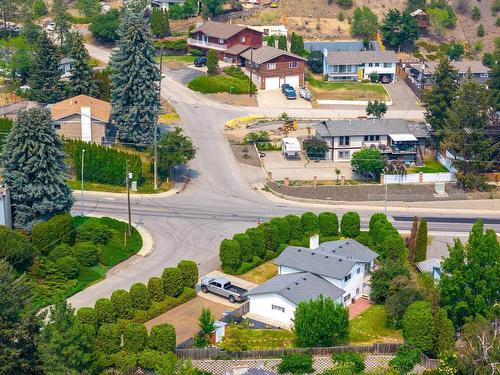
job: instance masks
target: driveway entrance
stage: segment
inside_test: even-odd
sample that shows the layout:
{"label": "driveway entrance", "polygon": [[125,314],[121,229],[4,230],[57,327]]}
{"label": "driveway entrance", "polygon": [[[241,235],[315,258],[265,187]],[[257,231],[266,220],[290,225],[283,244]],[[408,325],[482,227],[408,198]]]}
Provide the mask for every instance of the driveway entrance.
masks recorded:
{"label": "driveway entrance", "polygon": [[[297,90],[297,99],[293,100],[286,99],[281,90],[277,89],[275,90],[259,90],[257,95],[257,99],[259,107],[274,108],[282,108],[286,112],[286,108],[304,108],[311,109],[312,107],[311,103],[301,98]],[[269,79],[270,78],[266,78],[266,86]]]}

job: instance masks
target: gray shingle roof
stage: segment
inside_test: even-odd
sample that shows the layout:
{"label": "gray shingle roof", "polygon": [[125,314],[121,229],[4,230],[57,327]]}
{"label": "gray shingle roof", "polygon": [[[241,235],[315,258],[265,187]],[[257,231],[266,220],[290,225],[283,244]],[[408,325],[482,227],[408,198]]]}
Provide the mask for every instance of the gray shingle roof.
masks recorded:
{"label": "gray shingle roof", "polygon": [[[321,51],[322,53],[325,48],[328,52],[337,51],[360,51],[364,50],[364,46],[362,41],[352,40],[354,41],[336,41],[334,42],[330,41],[308,42],[304,42],[304,48],[310,51],[317,50]],[[376,41],[370,41],[368,50],[380,50]]]}
{"label": "gray shingle roof", "polygon": [[351,239],[345,239],[343,240],[331,241],[322,243],[320,246],[321,251],[332,254],[337,256],[355,260],[368,263],[372,261],[378,257],[378,254],[367,247],[356,241]]}
{"label": "gray shingle roof", "polygon": [[[472,73],[488,73],[491,69],[485,66],[482,62],[478,60],[479,61],[451,61],[450,63],[454,68],[458,70],[459,73],[466,73],[470,69]],[[430,62],[425,62],[425,64],[429,73],[434,74],[436,69],[440,62],[428,61]],[[417,64],[417,68],[420,69],[421,64]]]}
{"label": "gray shingle roof", "polygon": [[382,62],[391,62],[395,63],[399,61],[394,51],[332,51],[328,53],[327,59],[327,63],[331,65],[350,65],[367,63]]}
{"label": "gray shingle roof", "polygon": [[233,24],[217,22],[213,21],[207,21],[198,27],[194,29],[191,33],[201,32],[206,35],[212,37],[226,39],[238,33],[246,28],[245,26],[241,26]]}
{"label": "gray shingle roof", "polygon": [[334,121],[330,120],[320,122],[314,126],[316,130],[316,134],[322,137],[345,136],[383,135],[392,134],[412,134],[418,138],[425,138],[430,136],[425,124],[412,122],[402,119],[353,119],[351,120],[338,120]]}
{"label": "gray shingle roof", "polygon": [[225,52],[226,54],[233,55],[239,55],[243,52],[251,48],[251,46],[249,46],[241,44],[235,44],[227,49]]}
{"label": "gray shingle roof", "polygon": [[249,61],[252,57],[252,61],[258,64],[264,63],[273,59],[280,56],[284,55],[296,58],[297,59],[306,61],[307,59],[292,53],[283,50],[268,46],[262,46],[257,49],[253,50],[253,55],[249,49],[240,55]]}
{"label": "gray shingle roof", "polygon": [[266,282],[246,293],[247,296],[261,294],[276,293],[280,295],[284,298],[295,304],[317,298],[320,294],[326,297],[329,297],[335,300],[342,296],[346,292],[320,277],[307,272],[299,272],[301,273],[285,274],[276,276]]}
{"label": "gray shingle roof", "polygon": [[422,272],[427,272],[432,273],[434,268],[438,268],[441,269],[441,264],[442,266],[443,259],[440,259],[433,258],[418,262],[416,264],[417,268]]}

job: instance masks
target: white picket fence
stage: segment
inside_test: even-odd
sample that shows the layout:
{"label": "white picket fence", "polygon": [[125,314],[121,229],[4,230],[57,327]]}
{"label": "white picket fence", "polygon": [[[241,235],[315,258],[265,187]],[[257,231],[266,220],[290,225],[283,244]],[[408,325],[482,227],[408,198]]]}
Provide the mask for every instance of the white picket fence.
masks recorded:
{"label": "white picket fence", "polygon": [[455,174],[450,172],[444,172],[442,173],[411,173],[404,175],[394,174],[396,175],[390,175],[386,174],[383,178],[383,184],[410,184],[427,183],[448,182],[452,182],[456,181]]}

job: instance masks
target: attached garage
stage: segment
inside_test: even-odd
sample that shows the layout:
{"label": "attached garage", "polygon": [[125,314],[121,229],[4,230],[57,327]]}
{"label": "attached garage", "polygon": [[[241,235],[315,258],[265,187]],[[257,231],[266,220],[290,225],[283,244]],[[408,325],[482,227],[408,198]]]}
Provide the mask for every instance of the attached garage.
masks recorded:
{"label": "attached garage", "polygon": [[280,89],[280,77],[266,77],[264,78],[263,78],[265,82],[264,83],[264,89],[269,90],[276,89]]}
{"label": "attached garage", "polygon": [[299,75],[295,75],[291,76],[286,76],[284,80],[284,83],[288,84],[295,88],[299,87],[300,85],[300,80]]}

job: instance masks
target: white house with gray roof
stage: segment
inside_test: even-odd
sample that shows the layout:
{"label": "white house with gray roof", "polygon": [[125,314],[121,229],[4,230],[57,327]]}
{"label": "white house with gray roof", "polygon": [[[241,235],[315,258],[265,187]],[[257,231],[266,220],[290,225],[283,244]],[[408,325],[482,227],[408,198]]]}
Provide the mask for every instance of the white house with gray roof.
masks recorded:
{"label": "white house with gray roof", "polygon": [[278,275],[247,293],[250,305],[249,312],[258,318],[259,316],[267,320],[278,322],[290,326],[293,320],[295,309],[300,302],[317,298],[321,295],[329,297],[337,303],[347,306],[362,296],[364,276],[372,270],[377,254],[365,246],[352,239],[341,240],[326,242],[311,249],[302,247],[288,246],[273,262],[278,265]]}
{"label": "white house with gray roof", "polygon": [[358,81],[364,79],[369,79],[371,74],[377,73],[380,77],[386,76],[393,82],[396,78],[396,63],[399,61],[394,51],[367,50],[363,51],[330,51],[324,48],[323,53],[324,57],[323,64],[323,75],[326,75],[330,81]]}

